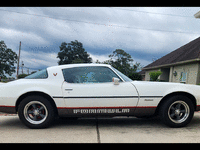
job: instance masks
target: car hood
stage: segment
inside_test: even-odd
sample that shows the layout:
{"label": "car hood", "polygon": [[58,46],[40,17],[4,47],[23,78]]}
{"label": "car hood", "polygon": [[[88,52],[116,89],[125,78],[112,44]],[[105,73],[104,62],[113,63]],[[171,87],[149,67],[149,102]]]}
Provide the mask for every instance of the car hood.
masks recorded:
{"label": "car hood", "polygon": [[187,92],[192,94],[197,95],[197,92],[198,94],[200,90],[200,86],[196,85],[186,84],[179,83],[165,82],[160,82],[142,81],[132,81],[134,82],[130,82],[135,86],[139,93],[139,95],[148,96],[163,96],[170,93],[177,92]]}

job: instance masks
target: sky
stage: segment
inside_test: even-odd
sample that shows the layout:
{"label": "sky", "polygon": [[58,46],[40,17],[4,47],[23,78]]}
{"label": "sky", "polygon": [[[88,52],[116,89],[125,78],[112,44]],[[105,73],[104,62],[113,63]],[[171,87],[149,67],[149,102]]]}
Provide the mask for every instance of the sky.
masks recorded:
{"label": "sky", "polygon": [[[58,65],[57,53],[62,42],[71,43],[69,42],[77,40],[82,43],[84,48],[90,55],[95,63],[97,59],[101,61],[109,60],[108,55],[117,49],[122,49],[131,55],[134,61],[133,63],[139,62],[143,67],[184,45],[200,36],[200,19],[195,19],[194,14],[200,11],[200,7],[0,7],[0,40],[3,40],[6,44],[8,48],[10,48],[18,54],[19,50],[19,43],[21,40],[21,49],[20,66],[24,62],[24,73],[27,73],[27,68],[29,68],[29,73],[32,71]],[[16,73],[12,75],[16,77]],[[22,71],[20,67],[20,73]]]}

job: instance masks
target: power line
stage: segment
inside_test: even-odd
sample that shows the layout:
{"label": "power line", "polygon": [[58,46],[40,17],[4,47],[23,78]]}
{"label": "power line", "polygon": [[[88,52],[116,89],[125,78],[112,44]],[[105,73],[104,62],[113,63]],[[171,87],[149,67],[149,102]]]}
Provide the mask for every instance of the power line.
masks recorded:
{"label": "power line", "polygon": [[94,23],[83,21],[76,20],[63,18],[51,17],[43,15],[37,14],[32,14],[20,12],[9,10],[0,9],[0,11],[4,11],[16,13],[21,14],[29,15],[37,17],[43,17],[53,19],[61,20],[65,20],[75,22],[88,23],[93,24],[97,24],[95,23]]}
{"label": "power line", "polygon": [[145,11],[133,10],[128,9],[118,8],[109,7],[109,8],[122,10],[129,11],[137,12],[142,13],[146,13],[158,15],[162,15],[176,17],[180,17],[191,18],[195,19],[194,18],[193,16],[187,16],[172,14],[168,14],[158,13]]}
{"label": "power line", "polygon": [[32,14],[20,12],[8,10],[0,9],[0,11],[4,11],[16,13],[21,14],[29,15],[37,17],[45,17],[47,18],[60,20],[67,21],[75,22],[84,23],[96,25],[100,25],[110,27],[114,27],[112,26],[123,28],[129,28],[139,30],[153,31],[160,32],[176,33],[189,34],[197,34],[199,35],[200,33],[196,33],[181,31],[172,31],[168,30],[152,29],[140,28],[132,26],[123,26],[115,24],[111,24],[107,25],[109,24],[97,23],[89,22],[85,21],[75,20],[63,18],[62,19],[60,18],[54,17],[50,17],[38,14]]}

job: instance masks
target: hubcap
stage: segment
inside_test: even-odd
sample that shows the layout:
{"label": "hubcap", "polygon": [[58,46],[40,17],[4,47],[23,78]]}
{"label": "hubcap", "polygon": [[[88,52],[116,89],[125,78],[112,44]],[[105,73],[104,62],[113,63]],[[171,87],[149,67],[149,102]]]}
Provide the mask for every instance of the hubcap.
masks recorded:
{"label": "hubcap", "polygon": [[176,109],[175,111],[175,115],[180,115],[180,109]]}
{"label": "hubcap", "polygon": [[40,115],[39,109],[35,109],[33,112],[33,115],[38,116]]}
{"label": "hubcap", "polygon": [[42,103],[38,101],[32,101],[27,104],[26,105],[24,109],[24,116],[28,122],[30,122],[32,124],[40,124],[45,121],[48,115],[48,112],[46,106]]}
{"label": "hubcap", "polygon": [[190,111],[188,104],[183,101],[179,100],[180,101],[177,101],[172,104],[171,105],[168,110],[168,115],[170,120],[175,123],[181,123],[183,122],[188,118]]}

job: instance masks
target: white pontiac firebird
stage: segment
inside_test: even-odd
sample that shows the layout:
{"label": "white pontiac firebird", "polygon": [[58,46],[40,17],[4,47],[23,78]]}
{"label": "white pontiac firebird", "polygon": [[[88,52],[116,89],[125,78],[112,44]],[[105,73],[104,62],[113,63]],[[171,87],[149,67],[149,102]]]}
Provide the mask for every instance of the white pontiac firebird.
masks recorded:
{"label": "white pontiac firebird", "polygon": [[147,117],[155,115],[159,115],[162,121],[167,125],[171,127],[182,127],[187,125],[193,117],[194,111],[200,110],[200,87],[196,85],[188,85],[177,83],[169,83],[138,81],[133,81],[110,65],[100,64],[73,64],[69,65],[63,65],[51,67],[35,73],[24,78],[7,83],[0,84],[0,112],[11,113],[18,113],[20,119],[24,124],[30,128],[44,128],[49,126],[57,116],[64,117],[84,117],[107,116],[126,116]]}

